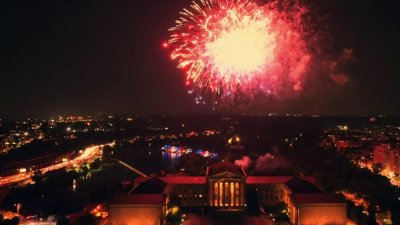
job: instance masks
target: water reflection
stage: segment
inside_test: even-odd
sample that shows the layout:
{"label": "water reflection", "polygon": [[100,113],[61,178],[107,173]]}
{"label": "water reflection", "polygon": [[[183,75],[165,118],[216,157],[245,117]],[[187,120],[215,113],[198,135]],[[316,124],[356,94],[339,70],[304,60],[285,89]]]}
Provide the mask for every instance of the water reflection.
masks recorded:
{"label": "water reflection", "polygon": [[168,165],[169,169],[173,171],[175,171],[176,166],[179,164],[179,157],[182,155],[179,153],[174,153],[166,151],[161,151],[162,155],[162,159],[163,159],[165,165]]}
{"label": "water reflection", "polygon": [[161,148],[162,161],[165,166],[165,169],[175,172],[176,169],[179,165],[179,161],[180,157],[186,154],[195,153],[202,156],[206,158],[214,158],[218,156],[217,153],[212,152],[208,150],[202,149],[195,150],[195,151],[190,148],[181,146],[167,145],[166,145]]}

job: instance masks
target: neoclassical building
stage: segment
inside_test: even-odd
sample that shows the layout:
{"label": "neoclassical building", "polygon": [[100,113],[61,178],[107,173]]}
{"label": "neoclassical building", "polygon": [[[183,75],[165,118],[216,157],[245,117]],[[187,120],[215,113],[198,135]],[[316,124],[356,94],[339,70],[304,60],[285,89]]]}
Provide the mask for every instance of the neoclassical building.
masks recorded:
{"label": "neoclassical building", "polygon": [[300,225],[322,225],[327,224],[346,225],[347,221],[346,212],[346,203],[342,195],[325,193],[316,186],[314,179],[307,177],[279,176],[248,176],[241,167],[227,162],[221,162],[207,167],[206,176],[197,177],[189,176],[172,176],[140,177],[135,180],[133,189],[127,195],[117,196],[110,204],[110,225],[161,225],[165,223],[166,208],[171,196],[177,198],[183,207],[201,207],[212,212],[240,212],[245,211],[247,205],[246,194],[249,190],[256,190],[260,206],[272,206],[284,201],[288,205],[291,224]]}

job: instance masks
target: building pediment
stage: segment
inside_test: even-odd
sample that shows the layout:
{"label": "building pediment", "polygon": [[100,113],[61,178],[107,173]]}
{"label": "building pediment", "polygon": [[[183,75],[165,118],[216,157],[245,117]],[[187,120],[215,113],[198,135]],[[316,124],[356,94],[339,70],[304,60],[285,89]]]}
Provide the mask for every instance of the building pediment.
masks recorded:
{"label": "building pediment", "polygon": [[222,162],[214,164],[207,168],[207,172],[206,173],[208,177],[214,177],[218,175],[219,176],[225,173],[234,174],[235,177],[239,176],[240,177],[246,177],[246,173],[244,172],[243,168],[237,165],[227,162]]}
{"label": "building pediment", "polygon": [[245,176],[240,175],[236,173],[234,173],[227,171],[223,171],[225,172],[222,172],[209,176],[209,178],[245,178]]}

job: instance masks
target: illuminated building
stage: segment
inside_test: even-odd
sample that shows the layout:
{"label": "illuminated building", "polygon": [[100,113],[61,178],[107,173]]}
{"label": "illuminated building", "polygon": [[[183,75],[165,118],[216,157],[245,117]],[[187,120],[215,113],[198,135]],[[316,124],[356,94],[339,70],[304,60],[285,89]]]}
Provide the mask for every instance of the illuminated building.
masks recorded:
{"label": "illuminated building", "polygon": [[400,171],[400,158],[399,149],[394,148],[389,144],[382,144],[374,147],[373,158],[374,164],[380,164],[382,165],[382,169],[386,169],[393,173],[398,175]]}
{"label": "illuminated building", "polygon": [[391,149],[390,152],[390,157],[389,155],[390,161],[390,171],[397,175],[399,174],[399,161],[400,159],[399,154],[399,150],[397,149]]}
{"label": "illuminated building", "polygon": [[178,199],[182,207],[196,207],[207,208],[209,212],[243,212],[247,206],[246,195],[247,191],[252,189],[257,191],[260,206],[272,206],[282,202],[287,203],[289,209],[291,222],[298,225],[305,224],[330,224],[345,225],[347,220],[346,215],[346,203],[342,195],[325,193],[315,186],[313,179],[307,177],[277,176],[248,176],[240,166],[225,162],[221,162],[207,167],[206,176],[197,177],[181,176],[139,177],[134,182],[134,188],[126,195],[117,196],[110,204],[110,225],[135,224],[160,225],[165,223],[168,203],[173,196]]}
{"label": "illuminated building", "polygon": [[158,225],[164,224],[166,208],[167,198],[165,194],[165,189],[167,185],[165,182],[157,178],[152,178],[135,186],[128,195],[124,195],[116,196],[111,203],[110,212],[111,217],[110,219],[112,225],[126,225],[135,224]]}
{"label": "illuminated building", "polygon": [[346,204],[340,196],[336,194],[317,193],[312,194],[294,194],[290,196],[289,211],[290,209],[290,220],[292,224],[301,225],[307,225],[311,224],[315,225],[336,224],[344,225],[347,224],[346,211]]}
{"label": "illuminated building", "polygon": [[382,144],[374,147],[374,164],[382,164],[382,167],[386,167],[389,164],[390,160],[390,145],[388,144]]}

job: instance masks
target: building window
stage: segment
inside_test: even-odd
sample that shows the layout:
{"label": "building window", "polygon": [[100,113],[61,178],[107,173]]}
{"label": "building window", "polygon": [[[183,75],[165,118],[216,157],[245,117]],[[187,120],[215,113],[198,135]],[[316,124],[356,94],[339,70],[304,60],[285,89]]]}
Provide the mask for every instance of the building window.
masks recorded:
{"label": "building window", "polygon": [[230,202],[230,206],[234,206],[235,195],[234,188],[234,184],[232,181],[230,184],[230,195],[231,197]]}
{"label": "building window", "polygon": [[229,182],[225,182],[224,185],[224,204],[225,206],[229,206],[230,197],[229,192]]}
{"label": "building window", "polygon": [[216,181],[214,184],[214,197],[213,195],[214,202],[214,206],[218,206],[218,184]]}
{"label": "building window", "polygon": [[223,184],[221,181],[219,184],[219,206],[222,207],[223,205],[223,193],[224,195],[223,188]]}
{"label": "building window", "polygon": [[237,181],[235,184],[235,194],[236,200],[235,202],[236,206],[239,206],[240,203],[239,202],[240,191],[239,184]]}

